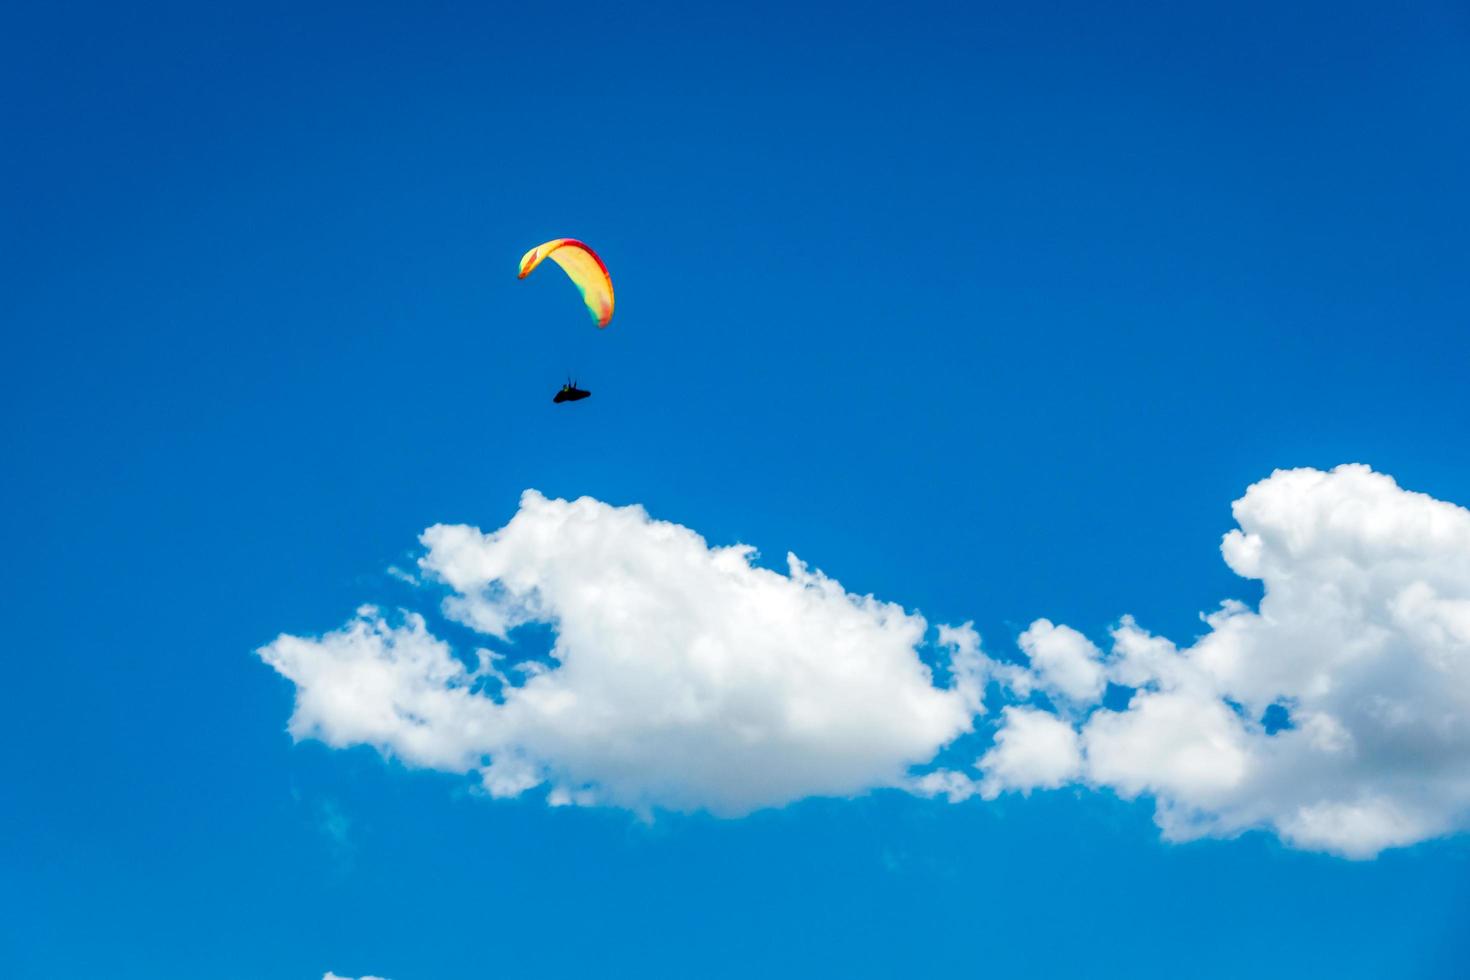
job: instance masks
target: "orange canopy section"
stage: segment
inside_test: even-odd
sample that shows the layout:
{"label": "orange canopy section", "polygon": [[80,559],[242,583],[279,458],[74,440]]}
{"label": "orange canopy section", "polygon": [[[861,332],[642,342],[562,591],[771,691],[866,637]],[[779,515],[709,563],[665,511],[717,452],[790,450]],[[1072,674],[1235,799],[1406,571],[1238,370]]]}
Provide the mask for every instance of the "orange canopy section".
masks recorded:
{"label": "orange canopy section", "polygon": [[539,245],[527,252],[521,259],[518,278],[525,279],[544,259],[549,258],[560,266],[581,292],[584,302],[598,327],[606,327],[612,318],[614,306],[613,288],[608,270],[598,255],[586,244],[572,238],[560,238]]}

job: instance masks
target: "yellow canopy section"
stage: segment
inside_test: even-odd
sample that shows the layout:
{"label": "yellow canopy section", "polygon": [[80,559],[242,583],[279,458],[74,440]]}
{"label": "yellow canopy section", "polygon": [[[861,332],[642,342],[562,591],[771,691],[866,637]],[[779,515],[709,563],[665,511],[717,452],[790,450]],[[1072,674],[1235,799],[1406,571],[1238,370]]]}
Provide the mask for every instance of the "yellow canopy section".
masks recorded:
{"label": "yellow canopy section", "polygon": [[581,292],[585,304],[599,328],[607,326],[613,316],[614,296],[610,276],[602,260],[589,246],[575,239],[562,238],[542,243],[522,256],[518,278],[525,279],[544,259],[549,258],[560,266]]}

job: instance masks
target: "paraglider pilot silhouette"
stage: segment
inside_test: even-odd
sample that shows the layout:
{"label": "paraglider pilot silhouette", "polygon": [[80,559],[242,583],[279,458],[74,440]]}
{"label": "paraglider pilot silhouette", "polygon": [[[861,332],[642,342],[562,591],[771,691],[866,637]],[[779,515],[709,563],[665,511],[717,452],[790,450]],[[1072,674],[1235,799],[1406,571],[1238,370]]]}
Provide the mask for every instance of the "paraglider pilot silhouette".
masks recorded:
{"label": "paraglider pilot silhouette", "polygon": [[[581,292],[585,305],[599,329],[606,327],[612,318],[614,305],[613,289],[608,270],[600,258],[588,245],[574,239],[563,238],[550,241],[531,249],[522,257],[518,278],[525,279],[544,259],[549,258],[560,266]],[[590,392],[579,388],[573,380],[564,385],[552,400],[557,404],[589,398]]]}
{"label": "paraglider pilot silhouette", "polygon": [[554,403],[558,403],[581,400],[590,396],[591,392],[577,388],[577,382],[573,381],[563,385],[553,399]]}

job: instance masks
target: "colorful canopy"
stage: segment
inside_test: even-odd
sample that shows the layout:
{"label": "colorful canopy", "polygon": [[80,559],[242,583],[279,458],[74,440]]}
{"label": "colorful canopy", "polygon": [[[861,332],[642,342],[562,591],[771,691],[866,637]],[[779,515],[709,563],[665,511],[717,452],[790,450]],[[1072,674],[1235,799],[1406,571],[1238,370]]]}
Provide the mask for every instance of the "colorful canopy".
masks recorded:
{"label": "colorful canopy", "polygon": [[545,258],[550,258],[561,267],[581,292],[586,306],[600,329],[608,325],[613,315],[614,303],[613,289],[609,273],[599,256],[587,245],[574,239],[560,238],[542,244],[528,251],[521,259],[519,277],[524,280]]}

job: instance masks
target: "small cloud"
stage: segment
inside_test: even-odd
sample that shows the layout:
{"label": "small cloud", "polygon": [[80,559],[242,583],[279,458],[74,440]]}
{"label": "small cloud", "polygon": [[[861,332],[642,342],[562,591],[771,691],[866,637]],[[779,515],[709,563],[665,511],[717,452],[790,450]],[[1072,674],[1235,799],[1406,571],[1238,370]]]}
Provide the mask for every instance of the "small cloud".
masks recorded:
{"label": "small cloud", "polygon": [[418,587],[421,583],[418,577],[410,572],[393,565],[387,568],[387,574],[391,577],[414,587]]}
{"label": "small cloud", "polygon": [[1004,790],[1016,790],[1027,793],[1034,789],[1053,789],[1075,780],[1082,770],[1082,758],[1077,734],[1070,724],[1047,711],[1017,706],[1007,706],[1002,710],[1003,723],[996,735],[994,747],[979,761],[979,768],[986,774],[979,791],[987,799],[993,799]]}

